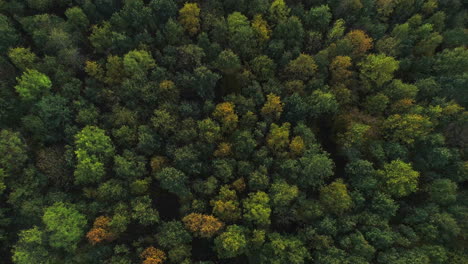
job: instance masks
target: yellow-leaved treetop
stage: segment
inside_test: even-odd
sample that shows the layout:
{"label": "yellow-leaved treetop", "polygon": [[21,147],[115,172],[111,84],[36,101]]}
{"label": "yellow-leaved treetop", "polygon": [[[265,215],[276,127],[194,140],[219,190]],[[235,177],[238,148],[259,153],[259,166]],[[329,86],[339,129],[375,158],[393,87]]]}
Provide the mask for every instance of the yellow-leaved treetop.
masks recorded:
{"label": "yellow-leaved treetop", "polygon": [[110,223],[111,219],[109,217],[105,216],[100,216],[94,221],[93,228],[88,232],[86,236],[91,244],[95,245],[104,241],[111,241],[115,239],[117,235],[113,233],[110,229]]}
{"label": "yellow-leaved treetop", "polygon": [[167,258],[165,252],[152,246],[151,246],[147,248],[140,254],[140,256],[143,260],[143,264],[159,264],[163,263],[166,259]]}
{"label": "yellow-leaved treetop", "polygon": [[330,64],[329,68],[331,76],[331,82],[334,84],[344,83],[351,77],[352,73],[353,72],[348,69],[352,66],[351,59],[349,56],[336,56],[332,61]]}
{"label": "yellow-leaved treetop", "polygon": [[269,40],[271,36],[271,30],[268,25],[267,21],[263,19],[262,15],[256,15],[253,20],[252,23],[252,27],[261,43],[263,43]]}
{"label": "yellow-leaved treetop", "polygon": [[266,118],[270,118],[279,119],[281,114],[283,110],[283,104],[281,101],[280,97],[272,93],[271,92],[268,96],[267,94],[267,100],[261,110],[262,115]]}
{"label": "yellow-leaved treetop", "polygon": [[372,45],[373,39],[367,35],[364,31],[360,30],[354,30],[345,35],[345,39],[350,42],[350,43],[353,48],[353,55],[356,56],[360,56],[364,55],[367,51],[371,49],[373,45],[373,43]]}
{"label": "yellow-leaved treetop", "polygon": [[179,21],[180,23],[188,33],[192,36],[196,35],[199,31],[200,29],[200,9],[197,3],[185,3],[185,4],[179,11]]}
{"label": "yellow-leaved treetop", "polygon": [[182,219],[187,229],[194,233],[198,236],[206,238],[209,238],[216,234],[225,224],[213,216],[195,213],[191,213]]}
{"label": "yellow-leaved treetop", "polygon": [[304,141],[303,140],[300,136],[297,136],[292,139],[290,144],[289,147],[292,155],[296,157],[302,155],[305,149]]}
{"label": "yellow-leaved treetop", "polygon": [[215,118],[222,123],[225,129],[229,130],[233,129],[238,126],[237,125],[238,121],[238,117],[234,110],[235,107],[233,103],[229,102],[224,102],[217,105],[213,113],[214,118]]}

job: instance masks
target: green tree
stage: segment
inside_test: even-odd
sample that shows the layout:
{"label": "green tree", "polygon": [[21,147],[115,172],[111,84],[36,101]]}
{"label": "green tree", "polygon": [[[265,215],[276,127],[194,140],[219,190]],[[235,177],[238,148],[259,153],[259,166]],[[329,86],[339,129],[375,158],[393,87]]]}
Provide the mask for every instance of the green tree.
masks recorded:
{"label": "green tree", "polygon": [[349,209],[352,205],[352,199],[348,192],[346,184],[344,184],[342,179],[338,179],[332,183],[320,189],[320,202],[330,211],[334,213],[339,215]]}
{"label": "green tree", "polygon": [[385,130],[385,136],[390,139],[408,144],[413,144],[417,140],[423,140],[431,131],[433,126],[429,118],[418,114],[408,114],[402,115],[397,114],[389,116],[384,122],[383,126]]}
{"label": "green tree", "polygon": [[189,193],[189,189],[187,185],[188,181],[188,178],[183,172],[171,167],[165,167],[160,172],[155,175],[156,179],[160,181],[161,187],[177,195],[183,196]]}
{"label": "green tree", "polygon": [[269,205],[270,199],[268,195],[265,192],[259,191],[255,193],[250,193],[248,198],[243,201],[243,206],[244,210],[243,212],[243,216],[245,220],[253,223],[260,226],[266,226],[270,224],[270,219],[271,209]]}
{"label": "green tree", "polygon": [[290,12],[290,9],[286,4],[284,0],[276,0],[271,3],[269,10],[270,19],[271,21],[280,22],[285,20],[288,16]]}
{"label": "green tree", "polygon": [[89,25],[89,20],[88,18],[81,8],[77,6],[69,8],[65,11],[65,16],[68,18],[67,22],[73,27],[80,30],[85,30]]}
{"label": "green tree", "polygon": [[75,182],[79,184],[96,183],[104,176],[105,172],[104,164],[108,162],[114,153],[114,146],[113,146],[110,138],[106,135],[104,130],[94,126],[87,126],[75,135],[75,144],[76,148],[75,153],[78,163],[74,172],[75,178]]}
{"label": "green tree", "polygon": [[411,165],[400,160],[395,160],[391,162],[384,164],[383,170],[380,170],[379,173],[382,177],[384,189],[390,194],[396,197],[401,197],[409,195],[417,190],[418,180],[420,175],[418,171],[413,170]]}
{"label": "green tree", "polygon": [[126,72],[130,77],[136,75],[138,76],[145,75],[148,71],[156,66],[155,62],[150,53],[144,50],[132,50],[125,55],[123,59],[123,65]]}
{"label": "green tree", "polygon": [[80,132],[75,135],[75,139],[76,153],[78,161],[80,161],[81,157],[86,157],[93,156],[100,160],[105,161],[109,160],[113,156],[114,152],[114,147],[111,140],[109,136],[106,135],[105,130],[99,128],[95,126],[85,126]]}
{"label": "green tree", "polygon": [[49,239],[49,243],[52,247],[64,249],[68,251],[73,251],[77,248],[77,243],[84,237],[84,229],[87,223],[85,216],[75,209],[73,205],[60,202],[58,202],[53,205],[45,209],[42,219],[45,225],[45,230],[50,233]]}
{"label": "green tree", "polygon": [[167,250],[178,247],[184,244],[188,244],[192,242],[192,237],[190,233],[186,231],[182,222],[178,221],[171,221],[162,223],[158,228],[158,231],[156,236],[158,243],[162,248]]}
{"label": "green tree", "polygon": [[261,258],[260,263],[264,264],[268,263],[277,264],[285,263],[298,264],[308,263],[306,261],[310,259],[309,253],[306,247],[302,241],[296,237],[292,236],[283,236],[277,233],[272,233],[268,235],[268,242],[264,244],[264,245],[261,251]]}
{"label": "green tree", "polygon": [[447,205],[451,204],[455,202],[457,198],[457,184],[453,182],[449,179],[438,179],[434,181],[433,181],[429,187],[429,191],[430,199],[434,202],[443,205]]}
{"label": "green tree", "polygon": [[295,59],[290,61],[287,65],[285,69],[285,74],[291,79],[296,79],[305,81],[309,79],[313,76],[317,69],[317,66],[314,59],[309,55],[305,54],[301,54]]}
{"label": "green tree", "polygon": [[31,100],[35,100],[49,91],[52,85],[52,83],[49,78],[45,75],[36,70],[27,69],[20,78],[17,78],[18,83],[15,87],[15,89],[23,100],[29,101]]}
{"label": "green tree", "polygon": [[35,64],[36,64],[38,59],[37,56],[28,48],[19,47],[15,48],[11,48],[8,52],[8,56],[15,66],[19,69],[23,71],[24,71],[29,68],[30,69],[34,68]]}
{"label": "green tree", "polygon": [[320,153],[306,152],[303,157],[298,160],[301,166],[297,169],[301,170],[297,174],[297,180],[299,184],[312,187],[317,188],[323,185],[325,180],[330,177],[334,174],[334,164],[327,154]]}
{"label": "green tree", "polygon": [[23,167],[28,158],[27,151],[27,146],[21,138],[19,133],[4,129],[0,131],[0,152],[3,153],[0,157],[0,168],[4,168],[6,175],[11,174],[15,172],[19,172]]}
{"label": "green tree", "polygon": [[246,16],[245,16],[239,12],[234,12],[228,16],[227,20],[227,24],[229,33],[229,39],[230,47],[238,54],[242,57],[246,59],[253,56],[257,45],[256,40],[255,33],[248,20]]}
{"label": "green tree", "polygon": [[307,26],[320,31],[323,32],[327,30],[332,18],[332,14],[330,9],[328,5],[322,5],[317,7],[313,7],[306,13],[304,21]]}
{"label": "green tree", "polygon": [[40,263],[46,263],[46,261],[52,261],[54,257],[50,255],[46,246],[45,235],[43,231],[36,226],[32,228],[19,231],[19,238],[17,243],[13,248],[13,254],[12,259],[15,263],[19,264]]}
{"label": "green tree", "polygon": [[251,67],[253,72],[257,77],[259,80],[266,81],[274,76],[276,68],[274,61],[267,56],[265,55],[260,55],[255,58],[251,61],[250,66]]}
{"label": "green tree", "polygon": [[216,251],[219,258],[232,258],[244,254],[247,250],[248,242],[245,235],[245,230],[241,226],[235,225],[231,225],[226,228],[226,231],[222,233],[217,237],[215,238],[214,243],[214,247]]}
{"label": "green tree", "polygon": [[19,36],[17,32],[13,26],[10,20],[6,15],[0,14],[0,34],[2,37],[0,41],[0,53],[5,53],[8,49],[9,48],[16,45],[17,44],[19,40]]}
{"label": "green tree", "polygon": [[299,190],[297,186],[295,185],[290,185],[283,179],[276,181],[271,185],[270,191],[270,195],[272,204],[275,208],[278,207],[284,207],[289,205],[293,200],[297,198],[299,194]]}
{"label": "green tree", "polygon": [[385,83],[389,81],[393,78],[393,74],[399,67],[399,62],[392,57],[387,56],[382,54],[369,54],[363,61],[359,63],[361,78],[364,80],[368,80],[374,83],[378,86],[381,86]]}

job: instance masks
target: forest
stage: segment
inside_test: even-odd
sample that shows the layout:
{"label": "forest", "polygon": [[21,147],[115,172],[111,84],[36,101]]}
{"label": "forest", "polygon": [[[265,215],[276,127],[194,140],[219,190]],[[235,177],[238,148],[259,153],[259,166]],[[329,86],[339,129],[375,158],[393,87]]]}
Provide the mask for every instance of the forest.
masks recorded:
{"label": "forest", "polygon": [[468,264],[468,6],[466,0],[0,0],[0,263],[9,264]]}

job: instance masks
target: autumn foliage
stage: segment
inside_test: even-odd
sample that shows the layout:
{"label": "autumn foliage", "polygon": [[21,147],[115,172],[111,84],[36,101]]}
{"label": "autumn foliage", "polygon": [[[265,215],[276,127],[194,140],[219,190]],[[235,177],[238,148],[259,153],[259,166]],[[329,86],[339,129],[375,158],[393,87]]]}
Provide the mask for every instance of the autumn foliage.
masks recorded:
{"label": "autumn foliage", "polygon": [[140,254],[140,256],[143,260],[143,264],[159,264],[163,263],[166,259],[167,258],[165,252],[152,246],[151,246],[147,248]]}
{"label": "autumn foliage", "polygon": [[195,213],[191,213],[182,219],[187,229],[199,236],[207,238],[211,237],[217,233],[225,224],[219,220],[215,217],[210,215],[206,215]]}
{"label": "autumn foliage", "polygon": [[109,217],[105,216],[101,216],[97,218],[96,219],[93,225],[93,228],[88,232],[86,236],[91,244],[95,245],[104,241],[110,241],[115,240],[116,236],[110,229],[109,225],[111,220]]}

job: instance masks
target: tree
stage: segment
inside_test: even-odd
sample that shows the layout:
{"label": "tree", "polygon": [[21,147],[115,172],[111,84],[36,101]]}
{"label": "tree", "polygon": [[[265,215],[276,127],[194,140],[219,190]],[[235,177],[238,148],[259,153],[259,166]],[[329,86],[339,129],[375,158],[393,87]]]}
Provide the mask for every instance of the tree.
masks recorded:
{"label": "tree", "polygon": [[248,198],[244,199],[243,204],[243,216],[245,220],[251,222],[256,225],[261,226],[268,226],[270,223],[270,219],[271,209],[269,206],[270,198],[265,192],[259,191],[254,193],[250,193]]}
{"label": "tree", "polygon": [[56,202],[55,204],[45,209],[42,219],[45,225],[45,230],[50,233],[49,240],[50,245],[55,248],[61,248],[70,252],[75,250],[78,242],[82,239],[84,232],[84,228],[87,222],[85,216],[75,209],[73,205],[60,202]]}
{"label": "tree", "polygon": [[382,177],[384,189],[390,194],[396,197],[401,197],[406,196],[417,190],[418,180],[420,175],[419,172],[413,170],[411,165],[400,160],[393,160],[392,162],[384,164],[383,170],[380,170],[379,173]]}
{"label": "tree", "polygon": [[76,149],[75,153],[77,156],[78,161],[80,161],[81,157],[92,156],[96,157],[100,160],[105,161],[109,160],[114,154],[114,147],[110,138],[105,134],[105,130],[99,128],[95,126],[85,126],[79,133],[75,135],[75,143]]}
{"label": "tree", "polygon": [[315,7],[311,7],[311,8],[306,14],[304,20],[306,26],[320,31],[323,32],[327,30],[332,18],[332,14],[328,5],[320,5],[322,6]]}
{"label": "tree", "polygon": [[300,166],[298,174],[296,179],[300,185],[310,186],[314,188],[317,188],[323,185],[325,180],[333,175],[334,164],[332,160],[326,154],[322,153],[315,153],[310,151],[305,153],[303,157],[299,159]]}
{"label": "tree", "polygon": [[330,64],[329,68],[331,75],[331,81],[333,84],[346,83],[346,82],[352,75],[352,71],[349,70],[349,67],[352,67],[351,58],[347,56],[336,56],[332,61]]}
{"label": "tree", "polygon": [[179,221],[168,221],[170,222],[165,222],[160,225],[158,229],[158,232],[156,236],[158,243],[161,247],[168,250],[179,247],[185,244],[191,243],[192,239],[191,234],[184,229],[184,225]]}
{"label": "tree", "polygon": [[153,13],[158,20],[160,24],[163,24],[167,22],[167,20],[173,17],[177,14],[177,4],[173,1],[175,0],[152,0],[149,4],[153,12]]}
{"label": "tree", "polygon": [[292,236],[283,236],[278,233],[270,233],[268,236],[268,242],[264,244],[264,245],[261,251],[261,259],[259,263],[272,263],[276,264],[285,263],[300,264],[307,263],[306,260],[310,259],[309,253],[306,247],[303,242],[296,237]]}
{"label": "tree", "polygon": [[179,18],[178,18],[180,23],[191,36],[193,36],[199,32],[200,28],[200,8],[199,8],[197,3],[185,3],[183,7],[179,10]]}
{"label": "tree", "polygon": [[19,47],[15,48],[11,48],[8,52],[8,56],[15,66],[19,69],[23,71],[24,71],[29,68],[30,69],[34,68],[35,64],[36,64],[38,59],[37,56],[28,48]]}
{"label": "tree", "polygon": [[216,218],[210,215],[206,215],[195,213],[191,213],[182,219],[187,229],[194,233],[198,236],[205,238],[209,238],[215,235],[219,230],[223,228],[224,223],[220,221]]}
{"label": "tree", "polygon": [[19,40],[19,38],[18,34],[7,16],[0,14],[0,34],[2,37],[0,41],[0,53],[4,54],[8,49],[8,48],[13,46],[17,44]]}
{"label": "tree", "polygon": [[290,185],[283,179],[281,180],[275,181],[271,186],[270,191],[270,195],[272,204],[274,208],[281,207],[285,207],[289,205],[293,200],[297,198],[299,194],[299,190],[297,186],[295,185]]}
{"label": "tree", "polygon": [[254,30],[251,26],[246,16],[245,16],[239,12],[234,12],[228,16],[227,20],[227,24],[229,33],[229,39],[230,47],[238,54],[243,58],[248,58],[253,55],[257,45]]}
{"label": "tree", "polygon": [[252,28],[256,34],[257,38],[260,43],[264,43],[268,41],[270,39],[271,35],[271,30],[269,27],[268,22],[263,19],[262,15],[255,15],[252,21]]}
{"label": "tree", "polygon": [[19,172],[23,167],[28,158],[27,153],[27,145],[23,141],[18,132],[14,132],[9,130],[4,129],[0,131],[0,153],[4,153],[0,157],[0,168],[4,168],[4,172],[7,176],[12,173]]}
{"label": "tree", "polygon": [[275,73],[276,69],[276,66],[273,60],[269,58],[269,57],[265,55],[262,55],[255,58],[251,61],[250,65],[254,74],[256,75],[258,79],[265,81],[266,81],[273,77]]}
{"label": "tree", "polygon": [[240,226],[236,225],[230,225],[225,229],[227,230],[214,239],[214,247],[216,251],[219,258],[232,258],[240,255],[246,252],[247,248],[247,240],[244,233],[244,229]]}
{"label": "tree", "polygon": [[302,49],[304,38],[304,31],[301,20],[295,16],[291,16],[286,20],[279,23],[274,30],[274,34],[276,38],[282,40],[287,50]]}
{"label": "tree", "polygon": [[267,146],[276,153],[280,153],[286,151],[289,145],[289,137],[290,123],[283,123],[281,126],[277,126],[279,125],[273,123],[270,128],[270,132],[267,137]]}
{"label": "tree", "polygon": [[31,69],[27,69],[20,78],[17,78],[18,83],[15,87],[15,89],[23,100],[28,101],[35,100],[49,91],[52,85],[52,83],[49,78],[45,75],[36,70]]}
{"label": "tree", "polygon": [[291,79],[297,79],[305,81],[311,78],[314,74],[317,69],[317,66],[314,60],[310,55],[305,54],[301,53],[297,58],[293,60],[288,63],[285,69],[285,74]]}
{"label": "tree", "polygon": [[50,130],[49,135],[46,137],[47,141],[52,141],[50,142],[59,141],[63,136],[64,133],[63,129],[69,127],[71,122],[72,114],[67,104],[68,100],[62,96],[56,95],[46,96],[42,97],[40,101],[36,104],[37,114],[42,121],[44,125]]}
{"label": "tree", "polygon": [[331,92],[326,92],[319,90],[315,90],[306,100],[308,101],[310,114],[312,116],[317,117],[321,115],[328,114],[333,114],[337,111],[339,106],[334,94],[330,93]]}
{"label": "tree", "polygon": [[386,132],[386,137],[392,140],[399,141],[408,144],[413,144],[415,140],[422,140],[429,134],[432,129],[432,124],[428,117],[423,116],[418,114],[408,114],[402,115],[396,114],[390,116],[384,121],[383,126]]}
{"label": "tree", "polygon": [[165,252],[152,246],[151,246],[142,251],[140,255],[140,256],[143,260],[143,264],[162,264],[167,258]]}
{"label": "tree", "polygon": [[434,202],[443,205],[449,205],[455,202],[457,198],[457,184],[453,182],[449,179],[438,179],[434,181],[433,181],[429,187],[429,191],[430,199]]}
{"label": "tree", "polygon": [[355,57],[359,57],[364,55],[367,51],[371,49],[373,45],[372,43],[373,39],[368,36],[364,31],[360,30],[353,30],[351,31],[345,35],[344,39],[350,43],[352,47],[352,55]]}
{"label": "tree", "polygon": [[214,63],[217,69],[221,71],[226,74],[234,73],[240,69],[241,67],[241,63],[239,57],[231,50],[224,50],[222,51],[221,51],[216,60]]}
{"label": "tree", "polygon": [[276,0],[271,3],[269,10],[270,20],[279,22],[283,21],[288,17],[290,10],[287,6],[284,0]]}
{"label": "tree", "polygon": [[283,111],[283,104],[281,101],[280,97],[272,93],[271,93],[267,95],[267,100],[261,110],[262,116],[263,114],[265,118],[279,119],[281,114]]}
{"label": "tree", "polygon": [[36,225],[32,228],[19,231],[19,238],[17,243],[13,248],[12,260],[16,263],[20,264],[39,263],[47,261],[51,261],[54,257],[50,255],[46,246],[45,237],[44,231],[39,229]]}
{"label": "tree", "polygon": [[368,80],[374,82],[377,86],[381,86],[385,83],[393,78],[393,74],[399,67],[399,62],[392,57],[387,56],[383,54],[374,55],[376,54],[370,54],[361,62],[357,64],[360,68],[361,78],[364,80]]}
{"label": "tree", "polygon": [[229,222],[233,222],[241,218],[241,211],[239,206],[239,202],[237,200],[237,196],[235,190],[230,189],[228,185],[224,185],[220,188],[218,196],[215,199],[210,201],[210,203],[213,207],[212,211],[215,216],[224,221]]}
{"label": "tree", "polygon": [[131,201],[131,206],[133,210],[132,215],[131,215],[133,220],[137,220],[140,225],[147,226],[152,225],[160,222],[160,218],[159,213],[156,209],[152,208],[152,199],[147,195],[145,196],[140,196],[136,198]]}
{"label": "tree", "polygon": [[67,21],[70,25],[77,29],[82,30],[86,29],[89,25],[89,20],[88,18],[81,8],[77,6],[69,8],[65,11],[65,16],[66,16],[68,20]]}
{"label": "tree", "polygon": [[123,65],[126,72],[129,76],[133,76],[137,75],[138,76],[145,75],[148,71],[156,66],[155,62],[150,53],[144,50],[132,50],[125,55],[123,59]]}
{"label": "tree", "polygon": [[220,121],[222,123],[226,130],[230,131],[236,128],[238,121],[238,117],[234,110],[234,104],[230,102],[225,102],[217,105],[213,113],[213,117]]}
{"label": "tree", "polygon": [[342,179],[338,179],[332,183],[320,189],[320,202],[329,210],[334,213],[339,215],[349,209],[352,205],[352,199],[347,190],[347,186],[344,184]]}
{"label": "tree", "polygon": [[193,84],[195,89],[198,96],[205,100],[210,100],[214,99],[215,95],[215,90],[216,84],[221,77],[219,74],[213,72],[206,67],[202,66],[195,69],[194,74],[194,80]]}
{"label": "tree", "polygon": [[75,178],[75,183],[80,184],[94,183],[99,181],[105,174],[104,164],[111,158],[114,152],[114,146],[113,146],[110,138],[106,135],[104,130],[94,126],[87,126],[75,135],[75,144],[76,148],[75,153],[78,163],[74,172]]}
{"label": "tree", "polygon": [[93,227],[86,235],[87,238],[92,245],[95,245],[104,241],[111,241],[115,239],[116,238],[116,234],[111,231],[109,225],[111,220],[109,217],[105,216],[101,216],[97,218],[96,218],[93,224]]}
{"label": "tree", "polygon": [[160,172],[155,175],[156,179],[160,181],[161,187],[177,195],[182,196],[188,194],[189,190],[187,185],[188,181],[188,178],[183,172],[171,167],[165,167]]}

